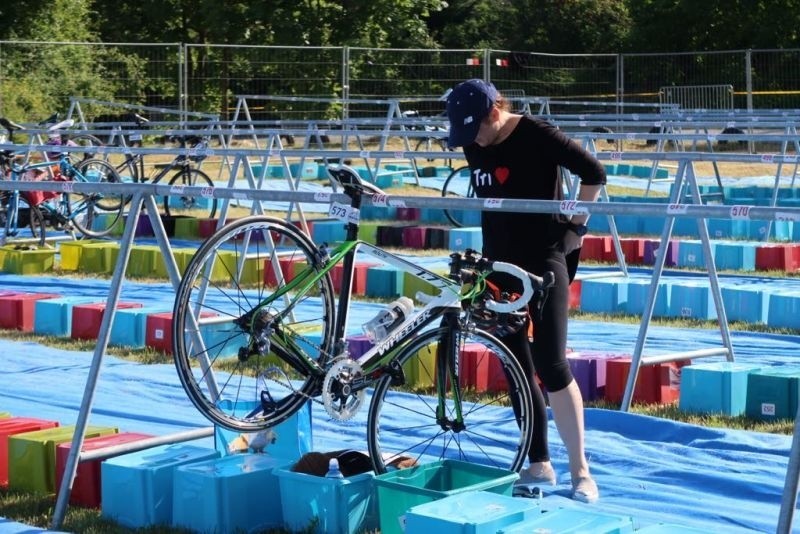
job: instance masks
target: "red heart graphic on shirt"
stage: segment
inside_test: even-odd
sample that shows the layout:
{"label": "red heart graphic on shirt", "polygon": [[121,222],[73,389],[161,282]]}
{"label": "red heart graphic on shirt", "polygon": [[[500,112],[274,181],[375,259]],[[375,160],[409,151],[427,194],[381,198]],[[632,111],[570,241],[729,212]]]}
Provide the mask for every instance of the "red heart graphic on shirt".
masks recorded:
{"label": "red heart graphic on shirt", "polygon": [[510,172],[507,167],[499,167],[495,169],[495,176],[502,186],[509,176]]}

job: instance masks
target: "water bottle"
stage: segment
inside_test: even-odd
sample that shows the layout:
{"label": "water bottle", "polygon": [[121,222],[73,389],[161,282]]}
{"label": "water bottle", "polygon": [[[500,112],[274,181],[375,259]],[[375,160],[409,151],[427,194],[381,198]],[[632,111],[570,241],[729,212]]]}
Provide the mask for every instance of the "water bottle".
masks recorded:
{"label": "water bottle", "polygon": [[402,323],[413,311],[414,307],[413,302],[410,298],[403,296],[389,304],[386,308],[380,311],[377,316],[362,326],[362,330],[371,342],[375,343],[386,337],[388,333]]}
{"label": "water bottle", "polygon": [[329,461],[329,468],[325,476],[327,478],[340,478],[338,479],[345,478],[340,470],[338,460],[337,458],[331,458]]}

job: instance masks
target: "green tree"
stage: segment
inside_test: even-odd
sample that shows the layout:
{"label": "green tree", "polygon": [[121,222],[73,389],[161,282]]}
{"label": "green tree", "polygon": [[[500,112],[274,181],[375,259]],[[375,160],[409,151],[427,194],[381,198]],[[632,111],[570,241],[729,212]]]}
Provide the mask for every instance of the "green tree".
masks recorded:
{"label": "green tree", "polygon": [[738,50],[752,48],[762,48],[775,49],[796,47],[800,22],[800,0],[708,0],[704,2],[689,0],[628,0],[632,24],[632,29],[626,50],[633,52],[670,52]]}

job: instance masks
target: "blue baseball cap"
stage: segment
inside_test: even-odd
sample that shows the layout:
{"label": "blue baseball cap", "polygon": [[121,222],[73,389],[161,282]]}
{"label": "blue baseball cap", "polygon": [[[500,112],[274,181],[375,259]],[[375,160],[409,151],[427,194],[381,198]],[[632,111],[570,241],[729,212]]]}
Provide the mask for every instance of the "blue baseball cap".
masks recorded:
{"label": "blue baseball cap", "polygon": [[488,115],[498,96],[498,92],[493,84],[480,79],[470,79],[459,84],[451,91],[447,99],[447,114],[450,124],[448,143],[450,148],[470,145],[475,140],[482,120]]}

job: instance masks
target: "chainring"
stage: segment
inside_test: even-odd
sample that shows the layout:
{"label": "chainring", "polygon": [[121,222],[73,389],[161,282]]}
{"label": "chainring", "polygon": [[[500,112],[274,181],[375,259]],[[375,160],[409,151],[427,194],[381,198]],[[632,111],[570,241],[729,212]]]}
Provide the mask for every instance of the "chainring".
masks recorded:
{"label": "chainring", "polygon": [[363,375],[363,369],[356,361],[349,358],[339,358],[327,372],[323,381],[321,394],[325,410],[332,419],[339,421],[346,421],[354,417],[363,403],[366,393],[364,389],[355,392],[351,392],[350,385],[353,379]]}

